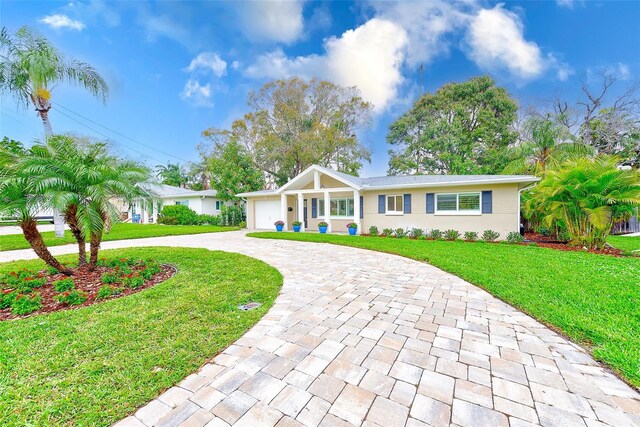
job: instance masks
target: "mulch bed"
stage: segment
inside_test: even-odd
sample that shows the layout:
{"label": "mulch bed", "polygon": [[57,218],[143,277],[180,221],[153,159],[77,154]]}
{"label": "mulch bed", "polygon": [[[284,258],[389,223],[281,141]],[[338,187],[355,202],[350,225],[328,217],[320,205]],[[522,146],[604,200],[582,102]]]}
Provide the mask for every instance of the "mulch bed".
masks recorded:
{"label": "mulch bed", "polygon": [[[42,307],[38,310],[25,315],[19,315],[12,313],[10,306],[0,310],[0,321],[24,318],[46,313],[65,310],[76,309],[133,294],[154,286],[172,277],[177,271],[174,266],[166,265],[160,265],[161,271],[154,275],[141,286],[134,288],[123,287],[122,292],[102,299],[96,299],[99,288],[106,285],[101,280],[102,274],[115,272],[114,268],[99,266],[93,271],[90,271],[86,265],[75,269],[73,276],[66,276],[63,274],[49,274],[45,271],[40,272],[43,276],[47,278],[47,284],[37,288],[36,290],[40,295]],[[75,289],[88,293],[88,299],[83,303],[76,305],[70,305],[58,302],[56,298],[60,293],[55,291],[52,284],[57,281],[68,277],[74,278],[75,284]],[[131,268],[135,272],[144,268],[136,267]],[[5,289],[6,293],[10,289]]]}
{"label": "mulch bed", "polygon": [[589,253],[601,254],[619,257],[624,257],[626,256],[622,250],[611,247],[605,247],[600,250],[591,249],[587,250],[581,247],[570,245],[566,242],[558,241],[551,237],[531,232],[526,232],[525,237],[526,241],[521,244],[527,245],[533,243],[540,247],[544,247],[564,251],[590,252]]}

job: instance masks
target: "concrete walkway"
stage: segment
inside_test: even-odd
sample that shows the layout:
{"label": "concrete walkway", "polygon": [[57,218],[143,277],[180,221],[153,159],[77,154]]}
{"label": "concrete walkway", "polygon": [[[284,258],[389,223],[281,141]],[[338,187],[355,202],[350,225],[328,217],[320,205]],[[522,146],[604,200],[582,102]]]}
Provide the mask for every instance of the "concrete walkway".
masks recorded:
{"label": "concrete walkway", "polygon": [[[331,245],[246,238],[242,232],[143,239],[103,243],[103,249],[150,245],[201,247],[238,252],[261,259],[279,269],[284,277],[283,291],[268,314],[250,331],[205,366],[121,422],[117,426],[292,426],[296,425],[439,426],[453,425],[466,426],[634,426],[640,425],[640,395],[593,360],[586,352],[522,313],[463,280],[427,264],[391,255]],[[33,257],[30,251],[0,252],[0,261]],[[54,253],[73,252],[73,247],[53,247]]]}

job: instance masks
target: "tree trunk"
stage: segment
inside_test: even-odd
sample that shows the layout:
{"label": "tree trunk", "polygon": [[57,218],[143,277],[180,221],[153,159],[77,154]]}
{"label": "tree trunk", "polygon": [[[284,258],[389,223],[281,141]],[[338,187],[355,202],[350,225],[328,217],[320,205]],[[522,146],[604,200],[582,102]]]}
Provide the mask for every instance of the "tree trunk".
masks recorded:
{"label": "tree trunk", "polygon": [[100,244],[102,239],[102,231],[97,232],[92,232],[90,238],[90,249],[89,270],[94,271],[97,265],[98,257],[98,253],[100,248]]}
{"label": "tree trunk", "polygon": [[45,109],[37,109],[38,113],[42,120],[45,132],[45,134],[47,137],[52,135],[53,134],[51,125],[48,116],[49,107]]}
{"label": "tree trunk", "polygon": [[33,219],[20,221],[20,224],[25,238],[36,253],[46,264],[56,269],[66,275],[72,275],[72,270],[61,264],[49,251],[40,233],[37,228],[37,222]]}
{"label": "tree trunk", "polygon": [[66,222],[69,226],[72,233],[78,244],[78,265],[79,267],[87,263],[86,254],[86,240],[84,235],[82,231],[78,225],[77,214],[77,205],[73,204],[66,209],[65,214],[65,218]]}

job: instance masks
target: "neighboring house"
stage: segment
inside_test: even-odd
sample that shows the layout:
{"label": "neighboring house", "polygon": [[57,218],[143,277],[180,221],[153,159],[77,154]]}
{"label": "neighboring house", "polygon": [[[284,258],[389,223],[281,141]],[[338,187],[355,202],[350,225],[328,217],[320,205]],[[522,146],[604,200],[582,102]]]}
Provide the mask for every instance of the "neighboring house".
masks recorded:
{"label": "neighboring house", "polygon": [[217,198],[217,192],[213,190],[196,191],[162,184],[151,187],[149,190],[159,200],[156,202],[150,202],[142,200],[137,201],[132,205],[127,208],[125,220],[133,219],[133,215],[140,214],[140,222],[145,223],[153,223],[157,222],[157,216],[162,207],[168,205],[183,205],[187,206],[198,214],[218,215],[224,202]]}
{"label": "neighboring house", "polygon": [[346,225],[351,222],[357,223],[359,232],[367,233],[370,226],[377,226],[380,231],[386,228],[412,228],[466,231],[482,232],[489,229],[499,232],[503,240],[509,232],[520,230],[520,192],[533,186],[540,179],[532,176],[496,175],[441,175],[395,176],[360,178],[319,166],[313,165],[277,190],[268,190],[238,194],[247,200],[247,226],[251,229],[274,229],[274,221],[281,220],[285,222],[285,229],[291,230],[293,221],[298,220],[303,221],[303,230],[318,230],[318,222],[323,221],[329,223],[329,232],[347,232]]}

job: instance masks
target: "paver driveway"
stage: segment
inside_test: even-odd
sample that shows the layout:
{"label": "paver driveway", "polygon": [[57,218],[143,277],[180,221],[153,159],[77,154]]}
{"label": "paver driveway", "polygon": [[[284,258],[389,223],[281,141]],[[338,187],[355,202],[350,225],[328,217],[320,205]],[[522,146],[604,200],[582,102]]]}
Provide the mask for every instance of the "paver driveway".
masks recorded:
{"label": "paver driveway", "polygon": [[[529,317],[461,279],[429,265],[400,257],[353,248],[310,243],[246,238],[241,231],[203,235],[167,237],[103,243],[104,248],[155,245],[203,247],[238,252],[261,259],[281,270],[284,277],[283,289],[274,306],[256,326],[200,370],[124,420],[117,426],[213,426],[364,425],[389,427],[430,425],[491,426],[629,426],[640,425],[640,395],[595,362],[587,353]],[[0,261],[32,256],[28,251],[0,252]],[[75,248],[53,247],[52,253],[70,252]]]}

